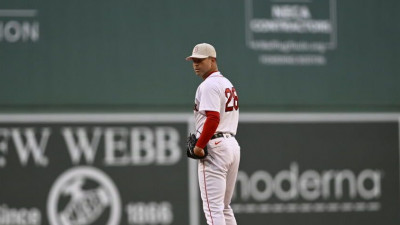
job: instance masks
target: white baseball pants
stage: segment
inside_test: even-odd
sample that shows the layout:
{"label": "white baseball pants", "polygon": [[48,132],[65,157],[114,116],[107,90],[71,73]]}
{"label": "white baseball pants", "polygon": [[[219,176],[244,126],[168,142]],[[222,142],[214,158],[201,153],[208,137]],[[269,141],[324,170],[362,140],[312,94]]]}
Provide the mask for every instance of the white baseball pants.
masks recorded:
{"label": "white baseball pants", "polygon": [[205,159],[198,162],[198,175],[199,183],[205,216],[209,225],[237,225],[232,208],[230,206],[231,200],[235,186],[240,160],[240,147],[237,141],[234,137],[223,137],[210,140],[207,146],[210,155]]}

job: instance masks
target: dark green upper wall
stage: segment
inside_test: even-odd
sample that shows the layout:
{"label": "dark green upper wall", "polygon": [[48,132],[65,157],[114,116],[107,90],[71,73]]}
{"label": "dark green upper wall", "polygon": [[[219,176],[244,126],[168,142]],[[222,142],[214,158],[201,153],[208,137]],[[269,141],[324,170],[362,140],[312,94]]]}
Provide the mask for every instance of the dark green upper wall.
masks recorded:
{"label": "dark green upper wall", "polygon": [[[188,1],[135,0],[101,1],[25,1],[3,0],[0,5],[0,111],[57,110],[190,110],[197,85],[202,81],[193,74],[191,63],[184,60],[196,43],[209,42],[217,48],[219,68],[234,84],[239,93],[241,110],[317,111],[400,111],[400,44],[399,5],[398,0],[355,0],[351,1],[335,0],[302,0]],[[30,9],[22,16],[14,11],[3,11],[7,9]],[[255,24],[256,20],[264,22],[265,27],[260,30]]]}

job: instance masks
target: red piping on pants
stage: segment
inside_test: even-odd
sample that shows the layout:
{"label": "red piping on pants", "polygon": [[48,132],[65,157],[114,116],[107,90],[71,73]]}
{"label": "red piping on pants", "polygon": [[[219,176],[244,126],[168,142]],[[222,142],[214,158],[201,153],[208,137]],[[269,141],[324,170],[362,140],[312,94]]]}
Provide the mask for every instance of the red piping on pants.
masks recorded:
{"label": "red piping on pants", "polygon": [[205,170],[205,163],[203,160],[203,168],[204,182],[205,190],[206,198],[207,202],[210,215],[210,216],[212,223],[212,225],[213,223],[214,225],[212,216],[211,212],[208,198],[207,187],[206,181]]}

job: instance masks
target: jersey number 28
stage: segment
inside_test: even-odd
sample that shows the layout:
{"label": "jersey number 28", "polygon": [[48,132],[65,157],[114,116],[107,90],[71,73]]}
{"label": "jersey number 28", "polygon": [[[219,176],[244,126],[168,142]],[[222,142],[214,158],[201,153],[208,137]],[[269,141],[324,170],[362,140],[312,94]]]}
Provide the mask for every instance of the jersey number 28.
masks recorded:
{"label": "jersey number 28", "polygon": [[232,89],[226,88],[225,91],[225,95],[227,99],[225,110],[225,112],[233,111],[234,109],[237,110],[238,110],[239,106],[238,100],[238,96],[234,87],[230,88]]}

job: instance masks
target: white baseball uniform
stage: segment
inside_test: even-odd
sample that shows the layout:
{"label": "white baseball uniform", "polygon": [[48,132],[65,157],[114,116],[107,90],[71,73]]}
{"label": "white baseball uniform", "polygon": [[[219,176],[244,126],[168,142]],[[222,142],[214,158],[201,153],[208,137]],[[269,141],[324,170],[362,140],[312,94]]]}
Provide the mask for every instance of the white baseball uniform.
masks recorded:
{"label": "white baseball uniform", "polygon": [[234,136],[237,130],[239,114],[238,96],[235,89],[230,81],[219,72],[214,72],[203,81],[199,86],[196,92],[194,113],[195,117],[195,125],[197,132],[197,137],[201,135],[206,118],[206,111],[212,111],[219,112],[220,116],[220,121],[215,134],[219,134],[220,137],[214,135],[207,145],[209,156],[204,159],[199,161],[198,168],[199,183],[205,216],[209,225],[237,225],[234,214],[230,206],[237,176],[240,158],[240,147]]}

